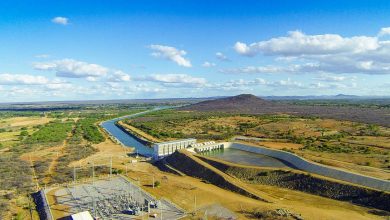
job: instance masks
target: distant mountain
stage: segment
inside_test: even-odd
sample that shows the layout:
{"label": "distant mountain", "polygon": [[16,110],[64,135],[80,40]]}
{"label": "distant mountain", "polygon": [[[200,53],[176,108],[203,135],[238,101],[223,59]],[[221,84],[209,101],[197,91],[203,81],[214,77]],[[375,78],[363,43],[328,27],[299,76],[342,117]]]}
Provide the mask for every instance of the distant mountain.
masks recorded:
{"label": "distant mountain", "polygon": [[[213,111],[234,112],[264,112],[261,110],[265,110],[271,108],[284,106],[284,104],[280,104],[273,101],[265,100],[251,94],[243,94],[235,96],[222,98],[213,100],[209,100],[190,105],[180,108],[182,110],[205,111]],[[268,112],[270,111],[265,111]]]}

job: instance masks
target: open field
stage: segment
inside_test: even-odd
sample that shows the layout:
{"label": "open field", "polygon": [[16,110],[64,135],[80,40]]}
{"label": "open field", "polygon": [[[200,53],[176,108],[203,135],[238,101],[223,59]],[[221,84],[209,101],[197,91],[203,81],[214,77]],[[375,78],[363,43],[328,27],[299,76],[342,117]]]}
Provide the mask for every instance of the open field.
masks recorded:
{"label": "open field", "polygon": [[211,140],[228,140],[236,136],[245,136],[240,138],[251,143],[272,148],[286,150],[323,164],[332,165],[379,178],[390,179],[390,152],[389,148],[390,128],[347,121],[340,121],[332,119],[308,118],[286,115],[253,115],[218,113],[208,113],[167,110],[132,119],[125,120],[125,122],[149,134],[164,140],[169,140],[180,138],[194,137],[204,141]]}

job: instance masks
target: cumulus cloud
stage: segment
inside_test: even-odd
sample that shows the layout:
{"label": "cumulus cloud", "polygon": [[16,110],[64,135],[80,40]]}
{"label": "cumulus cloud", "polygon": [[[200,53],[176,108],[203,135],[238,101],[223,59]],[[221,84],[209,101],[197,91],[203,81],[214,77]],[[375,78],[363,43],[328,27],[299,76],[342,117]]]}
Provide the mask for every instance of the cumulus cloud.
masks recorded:
{"label": "cumulus cloud", "polygon": [[348,80],[353,81],[354,81],[356,77],[351,77],[336,75],[325,74],[321,74],[320,76],[314,78],[315,80],[327,82],[339,82]]}
{"label": "cumulus cloud", "polygon": [[[291,31],[287,36],[274,38],[267,40],[249,44],[237,42],[234,47],[235,51],[241,55],[251,57],[260,54],[267,56],[276,56],[278,61],[287,59],[291,62],[295,62],[295,64],[286,67],[282,66],[276,68],[289,73],[335,73],[339,74],[348,73],[377,74],[390,74],[390,45],[390,41],[381,40],[377,37],[363,36],[343,37],[337,34],[307,35],[300,31]],[[252,70],[246,72],[256,72],[260,73],[269,71],[262,71],[263,67],[257,67],[257,69],[251,68],[246,68]],[[382,28],[380,35],[386,35],[390,28]]]}
{"label": "cumulus cloud", "polygon": [[289,78],[286,80],[281,80],[269,83],[266,85],[273,87],[280,87],[288,89],[293,89],[291,88],[298,89],[302,89],[306,87],[300,82],[292,80]]}
{"label": "cumulus cloud", "polygon": [[44,70],[55,71],[58,77],[77,78],[86,78],[91,81],[94,81],[98,77],[104,76],[108,73],[109,69],[105,67],[101,66],[97,64],[92,64],[81,61],[70,59],[64,59],[48,62],[42,62],[34,63],[34,68],[38,70]]}
{"label": "cumulus cloud", "polygon": [[54,17],[51,21],[56,24],[64,25],[68,25],[69,23],[69,19],[65,17],[60,17],[61,16],[57,17]]}
{"label": "cumulus cloud", "polygon": [[257,67],[253,66],[246,66],[248,67],[237,68],[225,69],[221,69],[218,71],[222,73],[235,74],[255,74],[260,73],[258,74],[280,73],[284,73],[291,72],[292,69],[294,69],[294,67],[286,68],[287,67],[271,66],[261,66]]}
{"label": "cumulus cloud", "polygon": [[123,72],[118,70],[119,71],[114,71],[108,78],[109,81],[116,82],[127,82],[131,80],[131,78],[129,74]]}
{"label": "cumulus cloud", "polygon": [[218,60],[225,61],[229,61],[229,58],[221,52],[217,52],[215,55]]}
{"label": "cumulus cloud", "polygon": [[24,74],[15,74],[3,73],[5,74],[0,74],[0,85],[41,85],[49,83],[49,79],[43,76],[39,76]]}
{"label": "cumulus cloud", "polygon": [[204,78],[195,77],[185,74],[152,74],[154,75],[145,76],[147,77],[138,78],[138,80],[149,81],[161,83],[164,85],[175,86],[201,86],[207,83],[206,79]]}
{"label": "cumulus cloud", "polygon": [[380,33],[379,31],[378,36],[382,37],[383,36],[390,35],[390,27],[383,27],[385,28],[381,28]]}
{"label": "cumulus cloud", "polygon": [[150,54],[155,57],[159,57],[165,59],[170,60],[174,62],[180,66],[187,67],[192,67],[190,60],[189,60],[184,57],[187,53],[186,51],[182,50],[178,50],[177,48],[169,46],[161,45],[150,45],[150,49],[154,51]]}
{"label": "cumulus cloud", "polygon": [[216,66],[216,64],[212,62],[205,61],[202,65],[202,66],[207,68],[208,67],[212,67]]}
{"label": "cumulus cloud", "polygon": [[346,38],[336,34],[312,35],[307,35],[300,31],[289,31],[287,37],[280,37],[271,39],[266,41],[262,41],[248,45],[241,42],[237,42],[234,47],[237,53],[244,55],[251,56],[261,53],[268,55],[299,56],[306,55],[314,55],[335,54],[348,52],[353,53],[359,53],[379,49],[379,44],[376,37],[358,36]]}

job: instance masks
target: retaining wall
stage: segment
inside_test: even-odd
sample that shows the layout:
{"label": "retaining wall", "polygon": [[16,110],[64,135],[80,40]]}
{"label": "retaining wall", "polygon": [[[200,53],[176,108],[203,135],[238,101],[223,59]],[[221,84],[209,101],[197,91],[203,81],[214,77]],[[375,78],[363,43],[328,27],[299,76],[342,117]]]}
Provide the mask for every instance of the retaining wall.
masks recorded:
{"label": "retaining wall", "polygon": [[303,158],[296,155],[288,152],[261,147],[256,147],[239,143],[229,142],[225,142],[225,148],[233,148],[245,151],[262,154],[286,161],[294,166],[298,169],[317,174],[324,176],[329,177],[364,186],[376,189],[382,191],[390,191],[390,181],[379,179],[372,177],[362,175],[338,169],[323,165],[308,161]]}

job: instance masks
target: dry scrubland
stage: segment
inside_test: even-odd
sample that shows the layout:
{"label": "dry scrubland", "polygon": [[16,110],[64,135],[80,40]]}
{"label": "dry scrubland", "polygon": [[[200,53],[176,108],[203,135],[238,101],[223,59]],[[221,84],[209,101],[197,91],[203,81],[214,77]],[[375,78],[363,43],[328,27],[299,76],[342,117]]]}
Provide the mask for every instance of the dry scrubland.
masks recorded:
{"label": "dry scrubland", "polygon": [[272,148],[281,149],[292,152],[317,162],[347,169],[364,174],[390,180],[390,128],[354,122],[329,119],[322,119],[313,117],[307,118],[282,114],[276,115],[254,115],[219,113],[209,113],[167,110],[157,113],[153,113],[135,119],[127,120],[125,122],[159,139],[168,140],[179,138],[193,137],[203,140],[228,140],[236,136],[255,137],[250,139],[241,138],[248,142]]}
{"label": "dry scrubland", "polygon": [[[126,156],[122,147],[110,141],[97,125],[99,121],[105,120],[142,111],[141,109],[133,110],[128,108],[124,109],[102,107],[99,109],[88,109],[77,111],[50,111],[45,113],[25,111],[19,112],[0,112],[0,219],[29,219],[31,214],[34,219],[38,219],[34,204],[30,196],[32,192],[47,185],[68,182],[73,179],[73,166],[83,166],[84,159],[92,156],[91,160],[105,158],[105,165],[95,169],[97,175],[108,173],[108,157],[120,154],[120,158]],[[90,177],[90,169],[86,167],[78,167],[78,178]]]}

